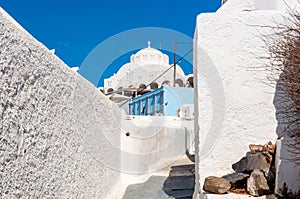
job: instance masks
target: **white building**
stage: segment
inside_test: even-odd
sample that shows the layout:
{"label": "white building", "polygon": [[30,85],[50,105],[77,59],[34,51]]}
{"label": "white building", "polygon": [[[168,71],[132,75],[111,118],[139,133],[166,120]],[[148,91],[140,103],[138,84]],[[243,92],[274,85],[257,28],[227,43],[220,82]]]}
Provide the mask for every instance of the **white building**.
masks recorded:
{"label": "white building", "polygon": [[[163,84],[173,86],[174,82],[174,70],[173,68],[164,74],[163,73],[167,70],[173,65],[169,63],[169,59],[168,55],[164,54],[160,51],[151,47],[149,40],[148,47],[141,50],[131,56],[130,62],[125,64],[120,68],[118,72],[108,79],[104,79],[104,89],[105,93],[131,87],[135,88],[142,87],[146,86],[154,80],[155,82],[150,86],[154,89],[159,87]],[[188,77],[184,73],[182,69],[179,65],[176,65],[176,75],[175,86],[185,87]],[[159,79],[155,80],[160,75],[163,74]]]}
{"label": "white building", "polygon": [[280,137],[276,115],[276,107],[274,106],[275,88],[265,83],[268,75],[265,70],[257,69],[266,65],[266,60],[259,57],[268,57],[263,39],[264,35],[271,34],[276,23],[287,23],[284,17],[288,17],[286,4],[292,10],[299,9],[299,3],[295,0],[229,0],[215,13],[205,13],[198,15],[194,40],[194,61],[195,95],[196,177],[195,198],[235,198],[249,198],[240,195],[236,196],[231,194],[218,196],[207,194],[201,190],[206,176],[222,176],[233,172],[231,165],[241,159],[248,150],[249,144],[263,144],[270,140],[277,143],[277,170],[276,189],[281,187],[285,181],[289,188],[296,192],[299,187],[300,170],[288,159],[290,155],[287,149],[286,141],[287,137]]}

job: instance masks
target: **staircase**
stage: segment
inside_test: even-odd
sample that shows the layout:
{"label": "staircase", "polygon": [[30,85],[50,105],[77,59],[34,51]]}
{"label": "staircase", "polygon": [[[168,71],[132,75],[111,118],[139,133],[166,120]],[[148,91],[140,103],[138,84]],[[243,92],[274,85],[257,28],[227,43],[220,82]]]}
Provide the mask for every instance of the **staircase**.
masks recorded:
{"label": "staircase", "polygon": [[169,177],[165,180],[163,188],[164,191],[167,195],[177,199],[191,199],[193,195],[195,183],[195,165],[193,164],[187,164],[189,165],[184,165],[172,166],[169,175]]}

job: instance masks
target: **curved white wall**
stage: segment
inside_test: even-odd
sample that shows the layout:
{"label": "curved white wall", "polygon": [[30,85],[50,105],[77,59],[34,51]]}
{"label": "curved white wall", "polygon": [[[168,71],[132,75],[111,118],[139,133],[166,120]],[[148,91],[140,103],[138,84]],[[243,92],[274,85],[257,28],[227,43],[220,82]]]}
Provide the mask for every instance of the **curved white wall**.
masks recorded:
{"label": "curved white wall", "polygon": [[157,171],[171,164],[175,161],[185,156],[186,146],[189,148],[191,145],[194,137],[193,130],[193,121],[181,120],[176,117],[156,116],[127,116],[127,119],[124,119],[122,123],[122,129],[121,146],[122,150],[121,159],[121,165],[123,173],[134,174],[145,174]]}

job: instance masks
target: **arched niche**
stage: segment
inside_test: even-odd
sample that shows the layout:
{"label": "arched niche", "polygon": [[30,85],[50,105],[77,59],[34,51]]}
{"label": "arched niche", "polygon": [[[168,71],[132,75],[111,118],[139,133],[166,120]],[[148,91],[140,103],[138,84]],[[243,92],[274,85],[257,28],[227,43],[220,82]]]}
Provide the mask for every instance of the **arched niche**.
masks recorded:
{"label": "arched niche", "polygon": [[157,84],[159,83],[153,82],[150,84],[150,88],[154,90],[155,89],[157,89],[159,85]]}
{"label": "arched niche", "polygon": [[175,82],[175,86],[180,87],[184,87],[184,81],[181,79],[176,79]]}

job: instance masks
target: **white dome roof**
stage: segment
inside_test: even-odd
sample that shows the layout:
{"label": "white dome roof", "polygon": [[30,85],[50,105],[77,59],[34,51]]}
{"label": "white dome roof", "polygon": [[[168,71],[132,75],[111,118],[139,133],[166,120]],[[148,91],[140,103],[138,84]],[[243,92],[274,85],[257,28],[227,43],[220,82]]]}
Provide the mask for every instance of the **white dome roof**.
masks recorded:
{"label": "white dome roof", "polygon": [[154,54],[163,55],[163,54],[162,52],[158,50],[153,48],[150,46],[151,44],[152,43],[148,42],[148,47],[141,50],[136,53],[135,55],[147,55]]}
{"label": "white dome roof", "polygon": [[139,51],[135,54],[131,56],[131,63],[134,63],[140,65],[158,64],[163,65],[168,65],[169,63],[169,57],[165,54],[158,50],[150,47],[151,42],[149,40],[148,45],[148,47],[143,49]]}
{"label": "white dome roof", "polygon": [[[115,75],[108,78],[104,80],[104,88],[112,88],[115,90],[121,87],[128,87],[129,85],[133,85],[137,86],[142,83],[147,84],[149,83],[159,76],[162,76],[156,81],[159,85],[166,80],[172,82],[174,70],[165,71],[171,67],[169,63],[169,59],[168,55],[164,54],[160,51],[151,47],[148,41],[148,47],[141,50],[131,56],[131,62],[123,65]],[[184,72],[178,63],[177,65],[176,72],[176,78],[180,79],[185,83],[186,79]]]}

